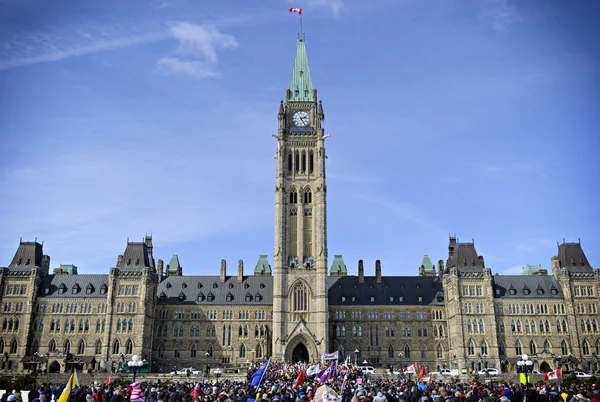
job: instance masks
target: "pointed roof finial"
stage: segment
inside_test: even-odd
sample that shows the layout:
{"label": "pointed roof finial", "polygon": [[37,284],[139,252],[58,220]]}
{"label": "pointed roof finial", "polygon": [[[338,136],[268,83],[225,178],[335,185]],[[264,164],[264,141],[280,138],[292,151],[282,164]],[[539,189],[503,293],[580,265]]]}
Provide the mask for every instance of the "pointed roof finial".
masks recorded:
{"label": "pointed roof finial", "polygon": [[297,47],[293,70],[289,90],[290,88],[288,101],[295,102],[295,101],[304,102],[314,102],[317,100],[313,98],[313,87],[306,51],[304,38],[299,36],[297,39]]}

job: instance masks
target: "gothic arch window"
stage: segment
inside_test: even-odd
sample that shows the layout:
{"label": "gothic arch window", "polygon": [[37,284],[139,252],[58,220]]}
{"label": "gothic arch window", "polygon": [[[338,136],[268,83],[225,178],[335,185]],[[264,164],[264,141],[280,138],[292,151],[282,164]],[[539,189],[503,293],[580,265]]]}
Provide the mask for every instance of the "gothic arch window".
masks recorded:
{"label": "gothic arch window", "polygon": [[536,332],[536,325],[534,320],[532,320],[531,323],[531,331],[534,335]]}
{"label": "gothic arch window", "polygon": [[56,344],[55,340],[51,340],[49,344],[48,350],[49,352],[53,352],[56,351]]}
{"label": "gothic arch window", "polygon": [[84,355],[85,353],[85,344],[83,340],[80,340],[79,344],[78,345],[78,354],[80,355]]}
{"label": "gothic arch window", "polygon": [[471,320],[468,320],[467,325],[467,331],[468,333],[472,333],[473,332]]}
{"label": "gothic arch window", "polygon": [[263,350],[261,345],[259,343],[255,349],[256,351],[256,358],[262,358],[263,356]]}
{"label": "gothic arch window", "polygon": [[545,340],[543,348],[543,352],[546,353],[551,353],[551,346],[548,340]]}
{"label": "gothic arch window", "polygon": [[294,169],[296,173],[299,173],[300,169],[300,155],[298,151],[296,151],[295,154],[294,163],[295,161],[295,169]]}
{"label": "gothic arch window", "polygon": [[96,325],[96,331],[97,333],[101,331],[101,323],[100,319],[98,319]]}
{"label": "gothic arch window", "polygon": [[300,313],[304,312],[308,312],[309,308],[309,294],[307,286],[304,282],[299,282],[292,290],[292,311]]}
{"label": "gothic arch window", "polygon": [[116,339],[113,343],[112,354],[118,354],[120,350],[120,344],[118,339]]}
{"label": "gothic arch window", "polygon": [[582,354],[584,355],[588,355],[590,354],[590,350],[588,341],[586,340],[585,339],[582,343]]}
{"label": "gothic arch window", "polygon": [[213,348],[211,344],[209,344],[207,348],[206,354],[207,352],[208,356],[208,357],[212,357],[213,355]]}
{"label": "gothic arch window", "polygon": [[11,340],[10,349],[9,353],[12,354],[16,354],[17,352],[18,347],[18,343],[16,339]]}
{"label": "gothic arch window", "polygon": [[517,340],[515,344],[515,354],[518,356],[522,355],[522,347],[520,341]]}
{"label": "gothic arch window", "polygon": [[314,155],[313,151],[310,151],[309,154],[309,173],[313,173],[314,169]]}
{"label": "gothic arch window", "polygon": [[517,322],[517,332],[521,333],[521,323],[519,319]]}
{"label": "gothic arch window", "polygon": [[528,320],[526,320],[525,323],[525,331],[528,335],[530,332],[530,325]]}
{"label": "gothic arch window", "polygon": [[440,324],[439,329],[439,336],[442,337],[444,336],[444,331],[442,326]]}
{"label": "gothic arch window", "polygon": [[388,350],[388,359],[394,359],[395,355],[394,357],[394,347],[391,345],[389,345]]}
{"label": "gothic arch window", "polygon": [[131,339],[128,339],[125,346],[125,354],[132,354],[133,345]]}
{"label": "gothic arch window", "polygon": [[67,339],[63,345],[63,350],[65,354],[70,353],[71,345],[70,341],[68,340]]}
{"label": "gothic arch window", "polygon": [[561,352],[563,356],[568,355],[569,351],[568,345],[564,339],[561,343]]}
{"label": "gothic arch window", "polygon": [[175,345],[173,351],[173,357],[175,358],[179,358],[181,354],[180,351],[180,347],[179,345]]}
{"label": "gothic arch window", "polygon": [[426,345],[423,344],[420,349],[421,359],[425,360],[426,358],[427,360],[427,349]]}
{"label": "gothic arch window", "polygon": [[443,348],[441,344],[440,343],[437,347],[436,355],[437,359],[442,359],[443,357]]}
{"label": "gothic arch window", "polygon": [[95,349],[95,354],[98,355],[102,354],[102,342],[103,341],[99,340],[96,342]]}
{"label": "gothic arch window", "polygon": [[302,173],[304,173],[306,172],[307,164],[307,160],[306,158],[307,156],[305,151],[302,151],[301,157],[302,155],[302,160],[301,169]]}
{"label": "gothic arch window", "polygon": [[37,340],[33,342],[32,350],[33,354],[39,353],[39,344]]}
{"label": "gothic arch window", "polygon": [[293,168],[293,159],[291,151],[289,154],[288,152],[288,172],[291,173]]}
{"label": "gothic arch window", "polygon": [[159,345],[158,350],[158,355],[160,358],[164,358],[164,345],[160,344],[162,345]]}
{"label": "gothic arch window", "polygon": [[311,204],[312,202],[312,194],[310,189],[306,189],[304,193],[304,197],[303,202],[305,204]]}
{"label": "gothic arch window", "polygon": [[480,348],[481,350],[481,355],[484,356],[488,354],[488,346],[486,341],[484,340],[482,340]]}
{"label": "gothic arch window", "polygon": [[411,357],[411,350],[409,345],[405,345],[404,350],[404,356],[406,359],[410,359]]}
{"label": "gothic arch window", "polygon": [[297,202],[297,191],[294,189],[293,188],[290,192],[290,196],[289,201],[290,204],[296,204]]}
{"label": "gothic arch window", "polygon": [[475,353],[475,347],[474,343],[471,339],[468,341],[467,348],[467,354],[470,355],[474,355]]}
{"label": "gothic arch window", "polygon": [[197,357],[197,348],[196,344],[193,344],[190,349],[190,357],[193,358]]}
{"label": "gothic arch window", "polygon": [[246,348],[244,344],[242,344],[239,351],[239,357],[241,358],[245,358],[246,356]]}
{"label": "gothic arch window", "polygon": [[596,355],[599,355],[600,353],[600,339],[598,339],[595,344],[595,351]]}

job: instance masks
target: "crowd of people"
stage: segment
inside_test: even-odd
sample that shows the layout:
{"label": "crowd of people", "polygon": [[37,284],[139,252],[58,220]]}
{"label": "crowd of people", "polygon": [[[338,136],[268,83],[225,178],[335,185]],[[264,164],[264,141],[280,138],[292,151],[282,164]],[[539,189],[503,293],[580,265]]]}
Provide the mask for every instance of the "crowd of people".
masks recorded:
{"label": "crowd of people", "polygon": [[[537,402],[600,402],[600,389],[595,384],[567,387],[561,386],[560,381],[536,385],[511,384],[513,385],[462,383],[430,380],[424,377],[421,381],[413,381],[399,376],[395,378],[380,378],[363,374],[359,368],[340,365],[334,376],[323,383],[319,375],[306,375],[309,365],[271,362],[261,374],[259,383],[252,381],[259,367],[250,370],[247,381],[239,381],[208,379],[193,384],[186,381],[170,383],[150,382],[141,384],[137,382],[126,387],[116,387],[112,385],[96,386],[79,385],[70,392],[68,402]],[[23,392],[27,392],[29,402],[63,402],[64,398],[60,398],[65,387],[61,385],[51,385],[26,391],[17,390],[9,391],[0,397],[0,402],[22,402]],[[321,365],[320,369],[325,369],[327,365]]]}

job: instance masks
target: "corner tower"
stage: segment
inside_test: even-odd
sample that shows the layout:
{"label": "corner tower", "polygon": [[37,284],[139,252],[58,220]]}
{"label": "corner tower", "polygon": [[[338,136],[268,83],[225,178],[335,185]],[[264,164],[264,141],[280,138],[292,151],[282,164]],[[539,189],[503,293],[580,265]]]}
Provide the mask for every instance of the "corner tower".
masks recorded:
{"label": "corner tower", "polygon": [[307,57],[304,37],[298,36],[296,53],[290,85],[285,94],[285,101],[280,102],[278,117],[278,143],[275,197],[274,282],[273,320],[273,357],[279,360],[292,361],[317,361],[322,352],[327,352],[328,339],[327,322],[327,265],[326,185],[324,137],[323,123],[324,117],[322,105],[317,98],[317,91],[313,88]]}

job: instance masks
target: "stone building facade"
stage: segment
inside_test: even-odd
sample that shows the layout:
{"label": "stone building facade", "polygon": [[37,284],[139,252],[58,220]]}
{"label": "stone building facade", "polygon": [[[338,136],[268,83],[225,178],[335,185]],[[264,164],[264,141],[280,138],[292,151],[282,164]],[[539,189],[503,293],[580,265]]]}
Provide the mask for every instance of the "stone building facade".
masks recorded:
{"label": "stone building facade", "polygon": [[272,269],[267,255],[260,255],[251,275],[246,274],[241,259],[233,276],[228,271],[226,261],[222,261],[218,276],[186,276],[176,254],[166,263],[154,259],[152,236],[147,236],[140,242],[127,242],[125,250],[107,274],[78,274],[77,267],[63,265],[51,271],[50,257],[43,253],[43,243],[21,241],[9,266],[0,269],[0,371],[46,369],[50,372],[64,372],[73,367],[90,370],[119,370],[135,353],[146,361],[151,371],[168,371],[176,367],[243,367],[249,362],[271,357],[287,361],[317,361],[321,353],[338,351],[340,358],[380,366],[404,366],[417,362],[426,364],[430,368],[454,368],[466,371],[490,367],[511,371],[522,353],[529,353],[539,371],[547,371],[559,364],[577,364],[586,370],[597,370],[600,351],[599,312],[600,270],[591,267],[579,242],[559,244],[549,272],[537,269],[532,275],[497,275],[485,263],[472,242],[461,242],[450,236],[446,262],[439,260],[435,265],[427,254],[413,276],[384,276],[382,262],[375,262],[375,275],[366,276],[363,262],[358,260],[358,275],[349,275],[342,255],[336,255],[328,263],[326,162],[323,106],[312,84],[303,36],[297,42],[292,78],[279,107],[275,188],[275,231]]}

